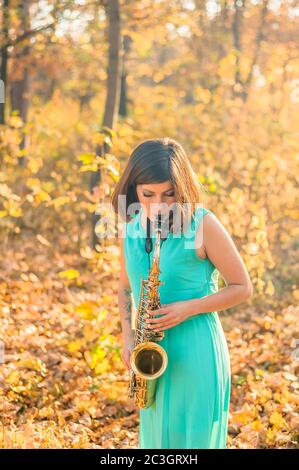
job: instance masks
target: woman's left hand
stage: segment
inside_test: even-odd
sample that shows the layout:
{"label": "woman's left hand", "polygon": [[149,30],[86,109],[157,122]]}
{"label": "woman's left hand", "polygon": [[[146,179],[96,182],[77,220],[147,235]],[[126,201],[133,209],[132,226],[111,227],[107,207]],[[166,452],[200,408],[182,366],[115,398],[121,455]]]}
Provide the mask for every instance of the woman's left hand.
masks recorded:
{"label": "woman's left hand", "polygon": [[[190,315],[190,305],[189,301],[179,301],[174,303],[166,304],[162,304],[160,308],[156,310],[146,310],[152,317],[146,320],[149,327],[155,330],[159,331],[167,329],[177,325],[187,319]],[[161,317],[155,318],[157,315],[161,315]]]}

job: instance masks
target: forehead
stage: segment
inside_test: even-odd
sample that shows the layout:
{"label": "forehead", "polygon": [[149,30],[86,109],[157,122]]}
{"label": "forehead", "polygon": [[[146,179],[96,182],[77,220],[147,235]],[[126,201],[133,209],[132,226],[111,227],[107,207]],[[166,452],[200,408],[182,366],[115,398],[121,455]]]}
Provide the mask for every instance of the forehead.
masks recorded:
{"label": "forehead", "polygon": [[172,188],[173,187],[170,181],[166,181],[162,183],[157,183],[143,184],[139,185],[141,189],[158,192],[159,191],[165,191]]}

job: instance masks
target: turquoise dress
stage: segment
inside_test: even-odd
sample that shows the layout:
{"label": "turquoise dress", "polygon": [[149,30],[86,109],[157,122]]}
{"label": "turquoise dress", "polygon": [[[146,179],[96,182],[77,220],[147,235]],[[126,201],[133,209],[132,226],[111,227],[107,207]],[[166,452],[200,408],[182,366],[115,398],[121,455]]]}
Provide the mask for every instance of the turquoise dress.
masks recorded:
{"label": "turquoise dress", "polygon": [[[231,382],[230,361],[227,343],[218,313],[214,312],[199,313],[188,318],[179,324],[164,330],[164,337],[159,343],[166,351],[168,358],[168,364],[164,373],[157,379],[155,401],[153,405],[146,409],[139,409],[140,424],[139,429],[139,449],[205,449],[226,448]],[[194,244],[195,234],[203,218],[210,210],[201,207],[196,209],[186,232],[179,237],[170,232],[167,240],[162,244],[160,256],[160,280],[165,283],[159,287],[161,304],[203,297],[218,291],[218,270],[208,258],[200,259],[196,254]],[[126,223],[124,246],[126,268],[132,291],[135,307],[139,304],[140,282],[142,277],[148,278],[148,257],[144,247],[146,233],[141,222],[141,210],[130,222]],[[153,262],[151,250],[150,262]],[[154,243],[155,233],[152,237]]]}

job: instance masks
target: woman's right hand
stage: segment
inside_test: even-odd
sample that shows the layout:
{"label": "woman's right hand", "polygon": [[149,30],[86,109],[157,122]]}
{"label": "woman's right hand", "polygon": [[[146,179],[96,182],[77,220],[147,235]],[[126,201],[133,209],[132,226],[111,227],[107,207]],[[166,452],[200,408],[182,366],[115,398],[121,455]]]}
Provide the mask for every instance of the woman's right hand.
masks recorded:
{"label": "woman's right hand", "polygon": [[131,366],[130,365],[130,357],[132,352],[134,348],[134,335],[129,335],[124,337],[123,336],[122,345],[121,356],[124,363],[127,369],[130,370]]}

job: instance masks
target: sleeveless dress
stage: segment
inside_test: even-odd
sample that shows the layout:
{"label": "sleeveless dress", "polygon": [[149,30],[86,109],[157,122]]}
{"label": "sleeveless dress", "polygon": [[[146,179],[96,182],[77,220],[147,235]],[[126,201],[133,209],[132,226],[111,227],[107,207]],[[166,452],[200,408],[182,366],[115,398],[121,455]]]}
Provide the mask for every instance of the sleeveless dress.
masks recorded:
{"label": "sleeveless dress", "polygon": [[[139,410],[139,449],[203,449],[226,448],[231,382],[230,358],[226,339],[217,311],[192,315],[179,324],[164,330],[164,338],[158,342],[167,352],[168,362],[165,372],[156,380],[155,402],[148,408]],[[205,214],[213,212],[201,206],[195,210],[187,230],[179,237],[171,232],[161,246],[160,257],[160,280],[164,283],[159,288],[161,304],[203,297],[218,291],[218,271],[208,258],[200,259],[195,252],[195,234]],[[141,222],[141,210],[130,222],[126,222],[124,245],[126,268],[132,291],[135,306],[138,308],[141,278],[147,278],[149,270],[148,255],[144,248],[146,233]],[[152,236],[153,246],[156,238],[153,232]],[[149,257],[152,264],[153,249]]]}

